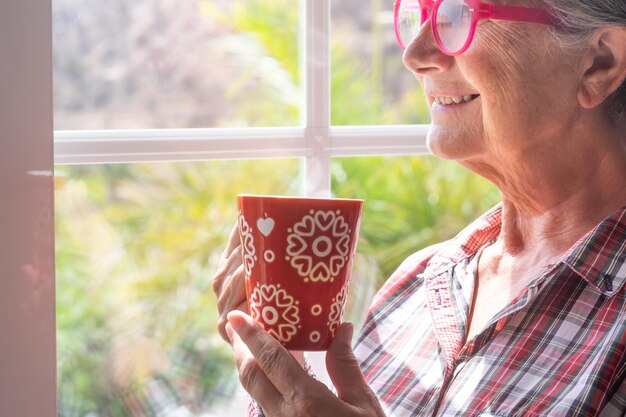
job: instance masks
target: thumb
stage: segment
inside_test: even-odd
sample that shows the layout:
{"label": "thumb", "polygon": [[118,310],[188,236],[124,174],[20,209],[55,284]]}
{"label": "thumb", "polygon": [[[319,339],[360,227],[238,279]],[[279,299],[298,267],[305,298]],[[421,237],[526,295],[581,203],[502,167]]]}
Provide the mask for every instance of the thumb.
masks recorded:
{"label": "thumb", "polygon": [[351,323],[344,322],[340,326],[326,354],[326,366],[330,377],[337,391],[339,398],[353,405],[360,403],[366,398],[370,389],[363,376],[357,360],[352,350],[351,344],[354,327]]}

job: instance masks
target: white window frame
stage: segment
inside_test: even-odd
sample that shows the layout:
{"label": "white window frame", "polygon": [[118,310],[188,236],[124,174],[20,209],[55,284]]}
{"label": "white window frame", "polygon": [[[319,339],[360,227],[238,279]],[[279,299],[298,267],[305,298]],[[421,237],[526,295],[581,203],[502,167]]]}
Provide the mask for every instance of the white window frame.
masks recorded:
{"label": "white window frame", "polygon": [[0,417],[18,416],[47,417],[56,415],[55,292],[53,186],[52,41],[51,2],[38,0],[0,1],[0,116]]}
{"label": "white window frame", "polygon": [[55,164],[76,164],[203,160],[281,158],[293,157],[304,158],[303,193],[309,196],[330,196],[330,161],[332,157],[382,155],[396,155],[427,154],[426,139],[427,125],[347,126],[337,127],[331,126],[330,113],[330,0],[301,0],[301,29],[300,62],[305,81],[302,106],[302,127],[174,129],[56,131],[54,135],[55,151]]}

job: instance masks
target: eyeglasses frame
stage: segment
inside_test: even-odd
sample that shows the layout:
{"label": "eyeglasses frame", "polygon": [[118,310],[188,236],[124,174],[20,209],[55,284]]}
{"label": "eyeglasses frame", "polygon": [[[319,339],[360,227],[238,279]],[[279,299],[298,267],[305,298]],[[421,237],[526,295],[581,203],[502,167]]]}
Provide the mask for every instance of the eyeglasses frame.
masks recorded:
{"label": "eyeglasses frame", "polygon": [[[444,0],[415,0],[420,6],[420,26],[423,26],[430,16],[432,20],[432,31],[438,47],[445,55],[456,56],[462,54],[467,50],[473,41],[479,20],[490,19],[534,23],[550,25],[556,25],[554,17],[547,9],[512,6],[495,5],[478,0],[464,0],[469,7],[471,14],[470,30],[469,30],[466,41],[458,51],[450,51],[443,45],[437,29],[437,14],[439,7]],[[397,41],[402,49],[406,48],[401,38],[398,22],[401,0],[395,0],[394,9],[394,28]]]}

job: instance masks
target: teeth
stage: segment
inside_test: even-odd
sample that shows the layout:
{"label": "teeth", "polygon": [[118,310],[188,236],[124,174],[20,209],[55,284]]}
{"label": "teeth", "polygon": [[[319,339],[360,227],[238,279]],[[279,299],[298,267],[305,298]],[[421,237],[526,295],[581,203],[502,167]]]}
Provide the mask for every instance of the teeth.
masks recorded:
{"label": "teeth", "polygon": [[463,96],[444,96],[434,97],[434,101],[441,105],[451,105],[452,103],[459,104],[462,102],[467,102],[471,100],[472,100],[472,95],[465,95]]}

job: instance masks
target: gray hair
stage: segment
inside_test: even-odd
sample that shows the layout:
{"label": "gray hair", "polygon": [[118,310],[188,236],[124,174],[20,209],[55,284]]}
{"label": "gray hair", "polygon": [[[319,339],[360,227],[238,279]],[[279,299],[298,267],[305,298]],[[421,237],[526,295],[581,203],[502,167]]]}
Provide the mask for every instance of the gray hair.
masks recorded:
{"label": "gray hair", "polygon": [[[621,26],[626,28],[626,0],[594,0],[590,1],[580,0],[542,0],[554,13],[560,25],[553,31],[556,37],[563,47],[582,45],[597,29],[608,26]],[[605,103],[606,108],[614,122],[623,129],[626,128],[626,81],[623,81],[620,87],[608,97]]]}

